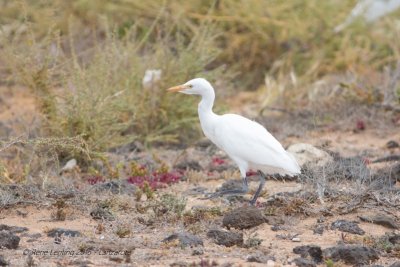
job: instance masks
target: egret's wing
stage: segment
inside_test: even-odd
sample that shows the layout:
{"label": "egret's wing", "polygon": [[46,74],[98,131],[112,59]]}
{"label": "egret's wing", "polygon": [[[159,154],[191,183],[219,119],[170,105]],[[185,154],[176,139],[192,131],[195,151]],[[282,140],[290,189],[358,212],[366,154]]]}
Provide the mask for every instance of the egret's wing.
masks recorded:
{"label": "egret's wing", "polygon": [[214,140],[217,145],[233,158],[238,158],[248,162],[249,164],[263,166],[268,166],[285,170],[295,175],[301,171],[297,163],[274,137],[262,126],[256,122],[250,120],[238,115],[231,114],[227,114],[220,117],[219,122],[216,126]]}

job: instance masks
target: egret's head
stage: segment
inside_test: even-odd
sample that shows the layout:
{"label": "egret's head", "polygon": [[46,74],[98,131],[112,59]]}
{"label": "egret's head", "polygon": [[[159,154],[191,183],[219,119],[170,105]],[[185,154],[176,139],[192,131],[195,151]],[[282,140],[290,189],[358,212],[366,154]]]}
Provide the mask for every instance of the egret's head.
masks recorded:
{"label": "egret's head", "polygon": [[166,89],[170,92],[178,92],[186,94],[204,95],[210,92],[211,90],[213,93],[213,89],[211,85],[206,79],[202,78],[196,78],[189,81],[182,85],[177,86]]}

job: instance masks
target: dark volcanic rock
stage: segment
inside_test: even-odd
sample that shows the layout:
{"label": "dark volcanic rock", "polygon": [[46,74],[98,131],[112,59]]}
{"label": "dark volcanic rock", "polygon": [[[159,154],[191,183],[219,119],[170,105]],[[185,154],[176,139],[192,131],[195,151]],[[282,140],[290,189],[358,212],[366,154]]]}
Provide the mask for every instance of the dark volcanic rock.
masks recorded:
{"label": "dark volcanic rock", "polygon": [[179,232],[181,233],[174,233],[163,240],[161,241],[165,243],[170,242],[176,240],[178,240],[181,247],[195,247],[200,245],[203,246],[203,242],[202,239],[196,236],[189,233],[183,232]]}
{"label": "dark volcanic rock", "polygon": [[390,235],[389,233],[388,241],[393,244],[396,245],[396,244],[400,244],[400,234],[391,233]]}
{"label": "dark volcanic rock", "polygon": [[314,261],[318,263],[322,262],[322,251],[320,247],[315,245],[305,245],[301,246],[298,246],[292,249],[295,254],[300,254],[302,258],[307,258],[309,257]]}
{"label": "dark volcanic rock", "polygon": [[367,264],[371,261],[375,261],[375,260],[379,259],[379,255],[377,251],[371,248],[362,246],[354,245],[341,245],[329,248],[323,250],[323,255],[324,259],[331,259],[336,262],[337,261],[343,261],[348,264],[352,264],[356,265]]}
{"label": "dark volcanic rock", "polygon": [[331,224],[331,230],[333,230],[337,229],[343,232],[346,232],[354,234],[363,235],[365,234],[365,231],[360,228],[356,222],[349,221],[345,220],[337,220]]}
{"label": "dark volcanic rock", "polygon": [[82,236],[82,235],[79,231],[66,229],[60,228],[53,228],[47,232],[47,236],[50,237],[59,237],[63,235],[63,236],[76,237]]}
{"label": "dark volcanic rock", "polygon": [[399,146],[400,148],[399,143],[395,142],[397,141],[391,140],[386,143],[386,147],[389,149],[398,148]]}
{"label": "dark volcanic rock", "polygon": [[20,239],[21,238],[17,236],[11,232],[6,230],[2,230],[1,232],[0,230],[0,248],[5,247],[3,248],[12,249],[17,249],[19,245]]}
{"label": "dark volcanic rock", "polygon": [[197,248],[199,249],[194,249],[192,252],[192,256],[203,255],[204,254],[204,250],[201,248]]}
{"label": "dark volcanic rock", "polygon": [[275,226],[284,225],[285,223],[284,218],[277,216],[267,215],[269,216],[264,216],[264,219],[267,224]]}
{"label": "dark volcanic rock", "polygon": [[313,233],[316,234],[322,235],[325,229],[325,225],[323,224],[316,224],[313,230]]}
{"label": "dark volcanic rock", "polygon": [[115,219],[114,215],[106,208],[105,207],[97,206],[97,207],[93,209],[90,213],[93,219],[98,220],[103,220],[114,221]]}
{"label": "dark volcanic rock", "polygon": [[232,228],[241,229],[246,229],[254,227],[259,225],[265,222],[265,219],[263,215],[260,210],[255,207],[251,206],[244,206],[246,207],[241,207],[233,210],[225,215],[223,219],[223,226],[229,229],[232,227]]}
{"label": "dark volcanic rock", "polygon": [[114,194],[134,194],[136,190],[137,189],[135,185],[129,183],[125,180],[112,180],[112,181],[101,183],[94,185],[96,187],[96,191],[105,191],[110,192]]}
{"label": "dark volcanic rock", "polygon": [[243,234],[241,233],[229,232],[224,230],[212,229],[214,230],[210,230],[207,234],[208,237],[214,239],[215,243],[219,245],[223,245],[227,247],[230,247],[235,245],[240,246],[244,245],[243,244]]}
{"label": "dark volcanic rock", "polygon": [[27,227],[11,226],[9,226],[4,224],[0,224],[0,231],[5,230],[9,231],[10,232],[15,234],[16,233],[21,233],[29,230],[28,229]]}
{"label": "dark volcanic rock", "polygon": [[292,261],[297,265],[295,266],[304,267],[314,267],[318,266],[312,261],[304,258],[297,258]]}
{"label": "dark volcanic rock", "polygon": [[175,169],[184,170],[192,170],[199,171],[203,170],[203,169],[199,163],[196,161],[193,160],[189,161],[184,161],[179,163],[174,166]]}
{"label": "dark volcanic rock", "polygon": [[5,256],[0,255],[0,266],[5,266],[9,265],[9,264],[4,257]]}
{"label": "dark volcanic rock", "polygon": [[270,259],[271,260],[275,261],[275,258],[273,256],[267,255],[261,252],[262,251],[258,251],[253,254],[249,255],[247,258],[247,262],[267,263]]}
{"label": "dark volcanic rock", "polygon": [[391,217],[386,215],[380,214],[377,215],[369,217],[365,216],[359,216],[360,220],[376,224],[381,225],[388,228],[394,229],[398,229],[399,227],[395,220]]}
{"label": "dark volcanic rock", "polygon": [[231,190],[238,189],[242,189],[243,187],[243,182],[240,180],[227,180],[229,181],[225,181],[216,191],[218,192]]}

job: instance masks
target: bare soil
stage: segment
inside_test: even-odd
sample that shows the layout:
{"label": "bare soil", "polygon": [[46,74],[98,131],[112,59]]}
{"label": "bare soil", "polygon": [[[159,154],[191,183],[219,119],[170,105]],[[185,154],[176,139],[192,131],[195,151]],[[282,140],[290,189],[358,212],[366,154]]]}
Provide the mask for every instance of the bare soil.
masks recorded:
{"label": "bare soil", "polygon": [[[386,191],[368,190],[368,186],[360,185],[355,181],[343,180],[332,184],[322,201],[317,197],[315,183],[303,181],[268,180],[263,193],[256,206],[267,217],[274,217],[260,225],[245,230],[229,229],[243,234],[245,245],[257,239],[262,243],[254,245],[226,247],[215,243],[206,233],[211,229],[221,229],[224,215],[236,208],[248,206],[248,201],[258,184],[256,176],[251,179],[249,194],[236,200],[225,197],[204,200],[204,192],[213,192],[228,179],[239,179],[239,173],[229,159],[220,151],[212,147],[205,149],[194,146],[184,149],[171,149],[161,148],[123,155],[110,155],[117,162],[124,158],[135,157],[140,160],[148,159],[155,154],[171,167],[176,163],[188,160],[199,161],[203,171],[186,171],[185,180],[156,191],[155,200],[148,199],[144,194],[138,201],[133,193],[114,194],[105,190],[96,192],[95,187],[88,184],[83,173],[76,169],[73,175],[66,173],[61,179],[74,179],[74,183],[61,183],[57,181],[46,187],[31,185],[18,185],[14,188],[7,185],[2,185],[10,195],[19,199],[16,203],[0,207],[0,224],[11,226],[28,227],[27,231],[16,233],[20,238],[18,249],[1,249],[0,254],[13,266],[236,266],[295,266],[293,260],[301,256],[293,253],[295,247],[303,245],[317,245],[323,249],[342,244],[355,244],[376,248],[381,257],[372,264],[389,266],[400,259],[400,248],[385,251],[377,240],[387,233],[399,234],[399,230],[360,220],[360,216],[373,216],[381,214],[389,216],[400,226],[400,189],[399,182]],[[358,131],[348,123],[345,130],[327,127],[303,131],[295,135],[287,135],[278,131],[273,132],[285,146],[300,142],[309,143],[347,157],[360,155],[370,160],[400,153],[400,148],[389,149],[385,147],[389,140],[400,142],[400,133],[398,125],[389,125],[383,129],[369,123],[364,130]],[[13,134],[24,132],[23,124],[34,121],[34,100],[24,91],[3,90],[2,100],[4,104],[0,109],[0,121],[12,128]],[[170,212],[155,214],[154,205],[161,205],[156,199],[165,194],[187,199],[184,213],[180,216]],[[188,232],[203,239],[203,246],[181,247],[178,242],[164,243],[164,239],[176,232]],[[330,229],[331,223],[340,219],[355,221],[365,232],[363,236]],[[91,213],[100,203],[109,203],[108,207],[115,220],[95,220]],[[48,237],[46,232],[55,228],[80,231],[81,236]],[[214,157],[222,158],[227,168],[222,171],[210,171],[211,162]],[[373,171],[387,167],[394,162],[367,165]],[[258,262],[248,262],[254,255],[265,256]],[[323,234],[315,234],[314,230],[318,224],[323,228]],[[196,218],[193,214],[197,210],[203,210],[205,215]],[[57,207],[56,201],[63,201],[62,207]],[[334,266],[347,266],[348,264],[340,262]],[[28,188],[41,188],[39,192]],[[273,201],[280,196],[281,201]],[[317,266],[326,266],[322,262]],[[212,207],[217,212],[211,212]]]}

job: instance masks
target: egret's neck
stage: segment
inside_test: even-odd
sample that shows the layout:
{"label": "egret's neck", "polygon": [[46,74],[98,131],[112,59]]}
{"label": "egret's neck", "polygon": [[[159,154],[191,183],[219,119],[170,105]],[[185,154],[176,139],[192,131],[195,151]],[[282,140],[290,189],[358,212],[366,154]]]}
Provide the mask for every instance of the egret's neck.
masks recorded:
{"label": "egret's neck", "polygon": [[215,117],[217,117],[217,116],[212,110],[215,98],[215,94],[213,90],[211,90],[205,94],[202,95],[202,98],[198,106],[198,111],[200,122],[204,131],[205,128],[211,127],[212,122],[213,122]]}
{"label": "egret's neck", "polygon": [[199,115],[201,113],[209,113],[209,112],[213,113],[213,111],[212,110],[215,98],[215,94],[214,91],[211,91],[206,94],[202,95],[202,98],[198,106]]}

